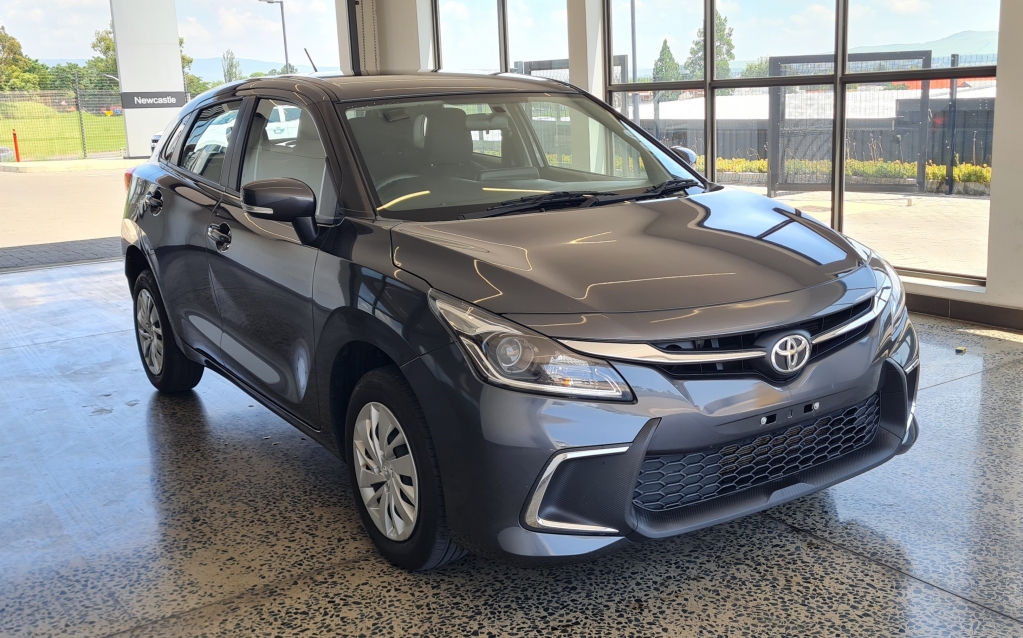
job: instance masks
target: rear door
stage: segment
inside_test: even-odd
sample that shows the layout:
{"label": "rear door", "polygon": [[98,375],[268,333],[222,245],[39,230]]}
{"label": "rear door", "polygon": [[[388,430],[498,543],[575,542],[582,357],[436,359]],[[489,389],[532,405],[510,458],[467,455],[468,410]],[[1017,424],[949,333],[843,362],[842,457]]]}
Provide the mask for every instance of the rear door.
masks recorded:
{"label": "rear door", "polygon": [[327,170],[326,155],[316,120],[309,109],[279,99],[260,98],[256,103],[238,158],[240,165],[238,181],[224,195],[210,222],[222,236],[210,259],[214,288],[222,319],[223,333],[221,344],[224,363],[234,375],[307,422],[318,422],[317,398],[311,377],[313,360],[312,299],[313,274],[318,250],[303,244],[290,224],[251,218],[241,208],[240,186],[253,181],[287,176],[305,182],[317,196],[317,215],[321,210],[334,212],[337,190]]}
{"label": "rear door", "polygon": [[192,348],[216,357],[219,351],[220,335],[220,316],[211,287],[208,255],[213,244],[207,236],[210,219],[223,194],[222,182],[228,149],[234,134],[234,122],[238,115],[242,100],[229,100],[205,107],[183,122],[163,151],[159,166],[150,168],[143,177],[148,177],[145,208],[140,224],[152,248],[158,282],[175,333]]}

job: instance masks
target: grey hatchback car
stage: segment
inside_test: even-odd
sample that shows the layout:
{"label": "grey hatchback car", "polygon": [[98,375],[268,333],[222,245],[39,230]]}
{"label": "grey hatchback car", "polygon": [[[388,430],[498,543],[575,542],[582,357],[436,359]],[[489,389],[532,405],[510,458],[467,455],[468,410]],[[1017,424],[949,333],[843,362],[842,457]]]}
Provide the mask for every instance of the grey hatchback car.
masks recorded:
{"label": "grey hatchback car", "polygon": [[[194,99],[161,136],[151,160],[131,171],[122,230],[126,275],[133,296],[138,349],[148,378],[162,392],[188,391],[210,367],[343,459],[366,531],[385,558],[408,570],[430,569],[472,552],[525,562],[584,559],[640,541],[685,533],[793,500],[864,472],[907,450],[917,438],[914,404],[919,374],[918,346],[898,276],[882,257],[783,203],[709,182],[690,166],[688,153],[675,153],[601,102],[566,84],[529,77],[424,74],[403,76],[260,78],[224,85]],[[270,120],[284,107],[293,117],[287,131]]]}

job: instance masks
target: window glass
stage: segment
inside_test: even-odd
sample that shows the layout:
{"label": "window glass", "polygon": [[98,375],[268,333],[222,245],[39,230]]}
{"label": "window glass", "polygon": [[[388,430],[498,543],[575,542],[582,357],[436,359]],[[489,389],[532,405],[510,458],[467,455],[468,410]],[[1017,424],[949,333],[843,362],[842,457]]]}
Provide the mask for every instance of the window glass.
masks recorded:
{"label": "window glass", "polygon": [[305,109],[276,100],[262,99],[257,105],[247,140],[242,164],[241,184],[272,178],[291,178],[306,183],[316,196],[317,219],[323,221],[333,217],[336,195],[333,183],[329,176],[326,154],[313,118]]}
{"label": "window glass", "polygon": [[829,74],[834,72],[835,19],[834,1],[822,2],[818,0],[733,0],[727,3],[719,2],[717,37],[721,41],[717,42],[717,77],[722,77],[721,72],[727,70],[730,77],[752,78],[756,77]]}
{"label": "window glass", "polygon": [[445,0],[439,3],[438,16],[440,35],[442,69],[450,71],[475,71],[491,73],[500,70],[500,53],[499,48],[497,4],[495,0]]}
{"label": "window glass", "polygon": [[666,146],[671,147],[679,146],[692,150],[697,156],[695,167],[701,173],[705,173],[705,129],[706,107],[703,90],[621,92],[612,94],[612,105],[619,113],[640,126]]}
{"label": "window glass", "polygon": [[201,111],[192,128],[185,143],[181,158],[181,165],[185,170],[201,176],[213,182],[220,182],[224,163],[241,102],[233,101],[209,107]]}
{"label": "window glass", "polygon": [[610,0],[612,29],[612,58],[611,83],[647,81],[696,80],[704,79],[704,41],[703,36],[704,0]]}
{"label": "window glass", "polygon": [[996,65],[997,54],[1000,0],[972,0],[967,4],[953,0],[850,0],[849,9],[849,72],[863,72],[959,66]]}
{"label": "window glass", "polygon": [[161,158],[167,161],[172,161],[173,159],[174,152],[179,142],[185,127],[180,123],[175,128],[169,140],[164,147],[161,154]]}
{"label": "window glass", "polygon": [[844,206],[844,231],[889,259],[896,266],[955,274],[986,276],[996,93],[996,78],[970,78],[849,85],[847,92],[847,129]]}
{"label": "window glass", "polygon": [[513,72],[568,81],[568,45],[567,0],[507,0],[509,61]]}
{"label": "window glass", "polygon": [[533,96],[502,94],[492,96],[419,100],[347,108],[344,114],[378,199],[378,212],[388,217],[431,220],[454,219],[463,214],[483,210],[502,201],[539,194],[566,191],[585,193],[637,193],[674,177],[693,177],[677,160],[585,96],[548,94]]}
{"label": "window glass", "polygon": [[832,85],[819,86],[727,89],[718,89],[715,94],[715,131],[717,143],[716,178],[717,182],[784,201],[826,225],[831,223],[832,146],[833,142],[834,94]]}

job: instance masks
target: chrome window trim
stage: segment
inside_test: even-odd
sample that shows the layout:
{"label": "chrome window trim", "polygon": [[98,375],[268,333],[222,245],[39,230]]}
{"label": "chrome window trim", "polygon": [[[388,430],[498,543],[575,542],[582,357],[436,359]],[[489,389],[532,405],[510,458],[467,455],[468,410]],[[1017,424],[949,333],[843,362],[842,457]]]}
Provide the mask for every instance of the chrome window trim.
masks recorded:
{"label": "chrome window trim", "polygon": [[561,532],[599,533],[610,534],[620,534],[619,530],[601,526],[552,521],[542,518],[539,514],[540,506],[552,479],[559,466],[566,460],[596,456],[621,454],[629,450],[629,445],[608,448],[566,451],[556,454],[547,466],[542,475],[524,516],[526,523],[533,528],[555,530]]}
{"label": "chrome window trim", "polygon": [[686,353],[670,353],[662,351],[646,343],[595,342],[567,340],[561,339],[560,342],[567,347],[583,353],[610,359],[651,363],[676,364],[715,363],[748,360],[766,356],[766,351],[762,349],[735,351],[713,351]]}

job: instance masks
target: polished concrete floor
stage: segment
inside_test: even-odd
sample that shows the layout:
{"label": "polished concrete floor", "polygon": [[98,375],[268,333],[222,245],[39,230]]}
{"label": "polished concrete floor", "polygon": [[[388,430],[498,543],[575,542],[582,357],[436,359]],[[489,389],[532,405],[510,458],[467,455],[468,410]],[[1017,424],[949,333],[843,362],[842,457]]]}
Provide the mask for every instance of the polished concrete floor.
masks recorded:
{"label": "polished concrete floor", "polygon": [[922,436],[912,452],[854,480],[772,511],[675,539],[640,545],[593,563],[545,569],[521,569],[470,557],[437,572],[408,575],[378,558],[362,531],[341,465],[335,458],[211,372],[191,395],[172,398],[156,395],[141,370],[131,332],[130,302],[118,263],[102,263],[0,275],[0,636],[582,635],[873,636],[1023,636],[1023,337],[923,316],[916,317],[923,345],[923,378],[918,410]]}

